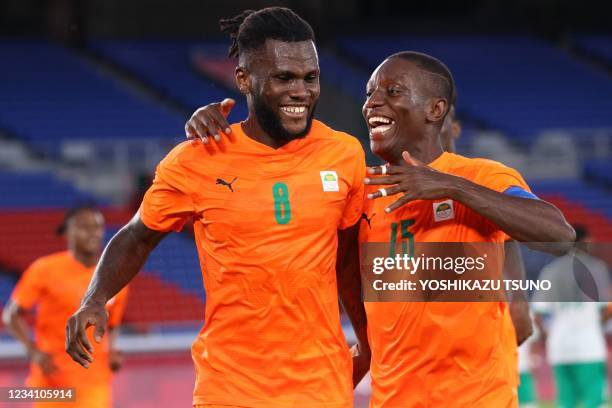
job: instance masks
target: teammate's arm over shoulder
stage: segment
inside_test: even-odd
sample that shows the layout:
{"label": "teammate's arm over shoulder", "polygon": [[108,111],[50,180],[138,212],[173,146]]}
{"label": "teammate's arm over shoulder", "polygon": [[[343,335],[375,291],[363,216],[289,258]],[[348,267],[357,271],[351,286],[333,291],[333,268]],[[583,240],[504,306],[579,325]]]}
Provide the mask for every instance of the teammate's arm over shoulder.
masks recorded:
{"label": "teammate's arm over shoulder", "polygon": [[195,111],[185,125],[186,138],[189,140],[198,140],[205,144],[212,144],[211,140],[217,142],[221,142],[221,135],[232,136],[232,131],[227,119],[228,116],[235,104],[234,100],[229,97],[220,102],[215,102],[199,108]]}

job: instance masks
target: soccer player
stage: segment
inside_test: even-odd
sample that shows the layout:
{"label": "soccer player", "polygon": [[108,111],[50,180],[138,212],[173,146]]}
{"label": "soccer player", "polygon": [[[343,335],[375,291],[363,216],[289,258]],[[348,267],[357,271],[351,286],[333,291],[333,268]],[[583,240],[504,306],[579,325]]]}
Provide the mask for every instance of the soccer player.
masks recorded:
{"label": "soccer player", "polygon": [[[373,188],[366,211],[360,234],[362,242],[400,242],[405,232],[412,235],[417,242],[486,242],[503,244],[508,239],[530,242],[569,242],[574,232],[558,209],[534,196],[518,172],[493,161],[467,158],[443,151],[440,139],[440,130],[454,92],[454,85],[451,74],[441,62],[423,54],[408,52],[389,57],[373,74],[368,84],[368,97],[363,112],[369,127],[372,152],[392,164],[384,168],[386,176],[368,180],[371,185],[393,185],[383,190]],[[461,406],[516,406],[517,368],[517,339],[506,302],[490,303],[366,303],[372,359],[372,407]],[[197,111],[185,127],[190,138],[214,134],[225,127],[224,117],[232,103],[226,100],[221,104],[212,104]],[[449,220],[436,220],[432,207],[450,200],[452,211]],[[394,203],[391,196],[400,193],[405,195]],[[371,174],[381,175],[383,168],[371,169]],[[409,225],[409,231],[401,231],[396,225]]]}
{"label": "soccer player", "polygon": [[[517,343],[520,346],[533,332],[533,325],[529,310],[528,300],[526,292],[519,290],[509,292],[509,308],[511,319],[515,328]],[[462,129],[461,124],[456,115],[456,90],[453,90],[453,99],[448,112],[443,122],[440,132],[440,139],[444,152],[456,153],[456,141],[460,138]],[[519,245],[515,240],[507,240],[504,246],[504,276],[509,279],[520,280],[525,280],[525,275],[524,264]]]}
{"label": "soccer player", "polygon": [[[155,180],[145,196],[138,214],[111,240],[104,253],[81,307],[67,323],[67,350],[73,359],[86,367],[92,360],[90,341],[85,334],[85,328],[94,324],[96,340],[103,336],[106,318],[102,305],[134,277],[158,242],[171,231],[177,231],[193,216],[195,235],[207,297],[204,325],[192,348],[196,379],[193,401],[194,406],[352,408],[352,388],[370,366],[365,331],[365,312],[361,303],[359,274],[346,275],[359,267],[354,251],[363,202],[365,157],[361,144],[354,138],[312,119],[319,96],[319,67],[312,29],[304,20],[286,8],[268,8],[254,12],[248,11],[232,19],[221,21],[222,29],[234,39],[230,54],[239,58],[236,74],[237,85],[248,101],[248,118],[230,127],[237,140],[224,154],[216,154],[201,143],[184,142],[171,151],[157,168]],[[351,371],[351,357],[340,324],[338,290],[360,342],[361,351]]]}
{"label": "soccer player", "polygon": [[518,361],[519,379],[520,383],[518,389],[518,396],[519,406],[522,408],[536,408],[539,406],[536,385],[532,372],[536,365],[538,356],[534,355],[534,347],[538,338],[539,333],[537,330],[533,335],[524,341],[519,348],[518,355],[519,363]]}
{"label": "soccer player", "polygon": [[[414,52],[403,52],[390,56],[373,73],[367,85],[367,99],[362,110],[369,129],[371,151],[387,162],[388,166],[369,169],[370,177],[364,182],[371,186],[365,213],[372,215],[370,228],[360,228],[360,242],[399,242],[409,234],[418,242],[477,242],[502,243],[508,238],[528,242],[570,242],[575,234],[558,209],[534,196],[518,172],[499,163],[488,160],[467,158],[443,151],[440,142],[440,130],[453,96],[454,85],[452,76],[444,64],[432,57]],[[366,302],[369,338],[372,351],[372,407],[418,407],[423,406],[468,407],[501,407],[516,406],[517,367],[515,335],[506,302],[433,303],[400,303]],[[451,208],[443,218],[438,218],[434,208],[445,203]],[[407,231],[400,231],[397,225],[406,226]]]}
{"label": "soccer player", "polygon": [[[31,368],[27,383],[34,387],[75,387],[75,403],[61,402],[57,406],[95,408],[111,408],[111,372],[120,369],[122,357],[115,346],[116,329],[121,321],[126,302],[127,289],[105,303],[103,310],[109,314],[109,339],[94,347],[97,359],[87,370],[73,363],[65,351],[65,322],[79,305],[88,285],[100,255],[104,231],[104,219],[99,210],[90,206],[80,206],[68,211],[58,232],[66,236],[68,249],[38,259],[24,272],[3,312],[3,320],[9,332],[23,344],[31,361]],[[36,307],[34,338],[30,336],[24,314]],[[56,406],[51,403],[39,403],[44,407]]]}
{"label": "soccer player", "polygon": [[[590,237],[587,228],[576,225],[575,229],[576,233],[576,244],[573,250],[566,255],[556,259],[541,270],[539,279],[551,281],[551,290],[535,292],[533,305],[536,313],[536,323],[546,344],[547,359],[553,370],[557,393],[557,406],[561,408],[572,408],[576,407],[593,408],[604,406],[606,398],[607,368],[606,370],[607,350],[602,321],[605,321],[608,306],[607,299],[610,282],[608,269],[605,262],[592,256],[589,252]],[[548,325],[544,324],[544,317],[549,317]]]}

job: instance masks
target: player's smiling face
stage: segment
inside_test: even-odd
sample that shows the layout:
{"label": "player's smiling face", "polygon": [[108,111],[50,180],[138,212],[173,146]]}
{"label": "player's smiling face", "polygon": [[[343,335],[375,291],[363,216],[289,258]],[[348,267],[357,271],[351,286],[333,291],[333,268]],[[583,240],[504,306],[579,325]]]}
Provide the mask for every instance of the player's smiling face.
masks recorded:
{"label": "player's smiling face", "polygon": [[362,112],[369,130],[370,144],[373,153],[385,160],[390,162],[392,157],[396,156],[404,150],[408,150],[411,138],[419,138],[426,120],[425,115],[425,106],[419,82],[422,73],[410,62],[400,58],[392,58],[386,60],[373,72],[366,88],[367,99],[363,107]]}
{"label": "player's smiling face", "polygon": [[250,62],[250,91],[254,112],[262,129],[270,136],[276,139],[289,140],[305,136],[310,129],[320,91],[318,58],[315,46],[312,41],[286,42],[275,40],[267,40],[264,46],[260,48]]}

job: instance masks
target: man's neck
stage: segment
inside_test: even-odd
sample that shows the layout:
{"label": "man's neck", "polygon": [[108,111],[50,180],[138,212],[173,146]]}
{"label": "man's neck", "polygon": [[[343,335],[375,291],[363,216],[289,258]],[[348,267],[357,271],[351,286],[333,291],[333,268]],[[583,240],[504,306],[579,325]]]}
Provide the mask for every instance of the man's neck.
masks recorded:
{"label": "man's neck", "polygon": [[389,163],[393,165],[399,165],[397,166],[405,165],[405,161],[402,156],[402,152],[406,151],[414,158],[422,163],[427,164],[431,163],[443,153],[443,149],[439,137],[435,137],[424,137],[411,143],[409,142],[395,151],[393,153]]}
{"label": "man's neck", "polygon": [[289,142],[289,140],[278,140],[272,137],[265,132],[254,115],[250,114],[246,120],[242,124],[242,129],[247,136],[252,139],[256,141],[272,148],[277,149],[283,146]]}
{"label": "man's neck", "polygon": [[73,258],[83,265],[87,267],[91,267],[96,265],[99,259],[99,254],[90,254],[79,251],[73,248],[69,248],[69,252]]}

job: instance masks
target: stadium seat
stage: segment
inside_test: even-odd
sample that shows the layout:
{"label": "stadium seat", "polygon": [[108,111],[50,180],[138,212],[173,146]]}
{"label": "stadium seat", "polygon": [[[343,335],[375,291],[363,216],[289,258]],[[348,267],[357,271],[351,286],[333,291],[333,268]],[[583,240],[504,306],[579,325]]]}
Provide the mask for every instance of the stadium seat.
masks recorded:
{"label": "stadium seat", "polygon": [[141,79],[155,89],[183,105],[186,109],[191,110],[208,103],[221,100],[227,97],[235,97],[238,103],[229,119],[235,121],[246,117],[246,106],[241,98],[236,98],[237,93],[221,85],[221,81],[215,82],[196,71],[193,56],[196,52],[214,60],[227,59],[227,52],[228,44],[224,42],[217,42],[190,40],[175,40],[157,41],[151,40],[133,41],[111,40],[97,40],[90,43],[92,51],[113,62]]}
{"label": "stadium seat", "polygon": [[0,40],[0,53],[3,57],[3,62],[0,66],[0,95],[0,128],[31,143],[38,150],[57,155],[64,140],[82,139],[104,141],[153,138],[171,138],[183,134],[184,118],[131,89],[90,62],[66,48],[41,40],[24,40]]}
{"label": "stadium seat", "polygon": [[571,37],[572,44],[578,48],[594,57],[599,59],[605,63],[612,65],[612,35],[608,34],[576,34]]}
{"label": "stadium seat", "polygon": [[362,62],[370,71],[386,57],[401,50],[415,50],[430,54],[444,61],[453,73],[458,89],[458,107],[472,117],[479,119],[490,128],[499,129],[519,142],[529,145],[534,135],[545,129],[558,128],[609,127],[612,104],[612,83],[606,75],[585,64],[578,62],[562,51],[538,39],[526,36],[495,35],[491,36],[465,35],[461,36],[371,36],[365,37],[341,37],[337,43],[340,52]]}

